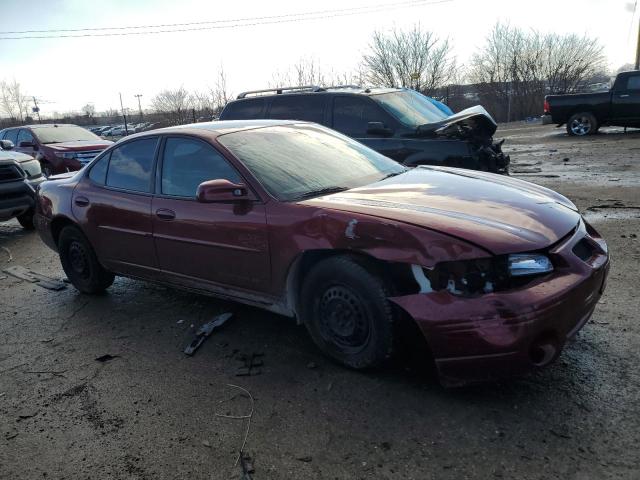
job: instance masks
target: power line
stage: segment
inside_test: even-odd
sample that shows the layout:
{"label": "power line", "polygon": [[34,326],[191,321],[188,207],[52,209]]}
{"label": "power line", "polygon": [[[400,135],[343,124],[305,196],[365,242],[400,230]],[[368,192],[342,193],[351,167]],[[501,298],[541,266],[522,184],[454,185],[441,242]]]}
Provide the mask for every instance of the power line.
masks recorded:
{"label": "power line", "polygon": [[[247,18],[242,19],[201,22],[194,22],[140,26],[118,27],[103,27],[75,29],[11,31],[0,32],[0,35],[15,34],[22,34],[16,37],[0,37],[1,40],[65,38],[101,37],[139,35],[184,32],[223,29],[240,28],[254,26],[296,22],[375,13],[391,9],[408,8],[430,5],[449,3],[455,0],[412,0],[410,1],[400,2],[333,10],[324,10],[311,12]],[[178,26],[194,26],[194,28],[176,28],[156,30],[134,31],[123,31],[100,33],[87,33],[55,35],[22,35],[26,33],[84,32],[90,32],[110,30],[125,30],[173,27]]]}

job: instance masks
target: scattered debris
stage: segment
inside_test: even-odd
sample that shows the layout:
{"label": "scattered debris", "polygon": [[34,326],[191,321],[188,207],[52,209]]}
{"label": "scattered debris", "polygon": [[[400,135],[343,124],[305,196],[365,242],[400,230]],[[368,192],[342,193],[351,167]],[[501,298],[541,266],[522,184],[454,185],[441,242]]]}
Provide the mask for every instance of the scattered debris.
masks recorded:
{"label": "scattered debris", "polygon": [[6,395],[4,392],[2,393],[0,393],[0,398]]}
{"label": "scattered debris", "polygon": [[[242,444],[239,450],[238,456],[233,466],[237,466],[244,454],[244,449],[246,445],[255,406],[255,400],[249,391],[239,386],[231,384],[227,384],[228,387],[232,387],[238,389],[250,399],[251,403],[251,408],[249,414],[236,416],[232,415],[220,414],[216,412],[214,416],[225,418],[247,420],[246,424],[246,428]],[[238,395],[235,395],[230,398],[218,402],[219,404],[227,402],[234,398]]]}
{"label": "scattered debris", "polygon": [[537,167],[535,168],[527,168],[513,169],[512,168],[511,173],[519,174],[534,173],[538,173],[542,171],[542,169]]}
{"label": "scattered debris", "polygon": [[233,314],[228,312],[219,315],[209,322],[201,326],[196,333],[196,336],[192,342],[184,349],[184,353],[189,356],[192,356],[201,345],[207,337],[209,337],[213,330],[223,325]]}
{"label": "scattered debris", "polygon": [[242,476],[241,480],[251,480],[251,474],[255,472],[252,460],[250,456],[243,453],[240,458],[240,463],[242,471],[243,476]]}
{"label": "scattered debris", "polygon": [[38,414],[38,410],[37,409],[35,410],[24,410],[18,414],[18,418],[21,419],[26,419],[34,417]]}
{"label": "scattered debris", "polygon": [[120,357],[119,355],[114,355],[106,354],[99,357],[95,358],[96,361],[103,363],[113,360]]}
{"label": "scattered debris", "polygon": [[318,365],[314,362],[310,362],[305,366],[309,369],[313,369],[317,368]]}
{"label": "scattered debris", "polygon": [[54,376],[67,377],[63,376],[66,371],[67,370],[52,371],[46,370],[44,371],[26,371],[23,373],[34,374],[50,374]]}
{"label": "scattered debris", "polygon": [[310,456],[305,456],[296,458],[296,460],[307,463],[312,462],[312,456],[308,455]]}
{"label": "scattered debris", "polygon": [[12,253],[11,252],[8,248],[3,246],[4,247],[0,247],[0,248],[8,254],[8,258],[7,263],[11,262],[13,259]]}
{"label": "scattered debris", "polygon": [[211,448],[211,445],[209,441],[205,440],[203,440],[202,443],[202,445],[208,448]]}
{"label": "scattered debris", "polygon": [[567,157],[566,157],[561,161],[565,162],[569,162],[570,159]]}
{"label": "scattered debris", "polygon": [[181,320],[179,320],[175,323],[180,324],[184,323],[184,321],[182,318]]}
{"label": "scattered debris", "polygon": [[621,180],[620,178],[610,178],[609,181],[612,182],[617,182]]}
{"label": "scattered debris", "polygon": [[552,429],[550,429],[549,432],[555,436],[560,438],[567,439],[571,439],[572,437],[570,435],[562,433],[557,432]]}
{"label": "scattered debris", "polygon": [[8,440],[10,440],[18,436],[18,434],[17,432],[11,433],[7,432],[5,435],[5,439]]}
{"label": "scattered debris", "polygon": [[237,369],[236,376],[247,376],[258,375],[262,373],[262,371],[259,367],[263,367],[263,362],[262,357],[265,355],[262,352],[256,353],[255,352],[250,355],[240,355],[236,358],[244,363],[243,365]]}
{"label": "scattered debris", "polygon": [[58,291],[66,288],[66,285],[63,281],[52,278],[31,270],[19,265],[16,265],[3,270],[4,272],[17,278],[23,280],[36,284],[47,289]]}

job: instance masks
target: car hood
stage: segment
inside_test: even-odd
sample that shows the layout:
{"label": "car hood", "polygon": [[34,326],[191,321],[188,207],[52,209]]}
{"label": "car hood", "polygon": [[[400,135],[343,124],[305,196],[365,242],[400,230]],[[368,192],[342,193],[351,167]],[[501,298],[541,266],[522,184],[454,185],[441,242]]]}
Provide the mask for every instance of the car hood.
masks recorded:
{"label": "car hood", "polygon": [[0,150],[0,163],[4,164],[8,163],[29,161],[34,159],[34,157],[30,155],[15,151],[5,150]]}
{"label": "car hood", "polygon": [[73,141],[49,144],[44,145],[47,147],[57,151],[75,151],[96,150],[100,150],[104,149],[114,143],[112,141],[102,140],[92,140],[90,141]]}
{"label": "car hood", "polygon": [[563,196],[543,187],[505,176],[452,168],[421,166],[400,175],[365,186],[300,202],[307,205],[368,215],[402,222],[438,231],[470,242],[496,254],[503,254],[538,250],[548,247],[570,233],[579,224],[580,216],[574,204]]}
{"label": "car hood", "polygon": [[480,105],[471,107],[437,122],[420,125],[417,130],[418,136],[431,136],[476,137],[492,137],[497,129],[497,125],[495,121],[487,111]]}

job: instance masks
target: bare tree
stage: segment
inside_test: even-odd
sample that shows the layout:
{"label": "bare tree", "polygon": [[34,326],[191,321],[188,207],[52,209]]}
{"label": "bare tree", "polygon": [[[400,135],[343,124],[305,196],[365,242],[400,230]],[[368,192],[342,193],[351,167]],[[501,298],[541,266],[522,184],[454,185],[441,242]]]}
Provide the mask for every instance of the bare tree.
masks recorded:
{"label": "bare tree", "polygon": [[369,48],[370,52],[364,55],[363,61],[368,81],[377,86],[412,88],[429,95],[436,89],[451,82],[455,75],[456,65],[448,39],[441,39],[432,32],[424,30],[417,24],[409,31],[392,30],[388,35],[378,31],[374,32]]}
{"label": "bare tree", "polygon": [[191,115],[190,111],[193,106],[193,98],[185,88],[182,86],[175,89],[170,89],[164,90],[156,95],[151,101],[151,106],[156,112],[164,114],[169,122],[176,125],[186,123],[191,119]]}
{"label": "bare tree", "polygon": [[28,99],[22,93],[20,84],[14,79],[10,82],[4,81],[0,82],[0,110],[4,112],[10,118],[22,122],[24,121],[24,117],[28,115]]}
{"label": "bare tree", "polygon": [[89,103],[82,107],[82,111],[86,117],[91,118],[95,115],[96,111],[95,110],[95,105]]}

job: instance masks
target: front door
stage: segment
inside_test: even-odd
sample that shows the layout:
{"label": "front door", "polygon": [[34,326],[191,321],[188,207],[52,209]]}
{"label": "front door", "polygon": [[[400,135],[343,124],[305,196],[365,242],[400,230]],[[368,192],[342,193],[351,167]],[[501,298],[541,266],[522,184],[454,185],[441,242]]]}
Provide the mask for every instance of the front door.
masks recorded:
{"label": "front door", "polygon": [[73,213],[79,220],[86,235],[93,246],[99,259],[107,268],[119,273],[137,276],[156,278],[158,274],[158,265],[153,242],[151,214],[153,172],[157,146],[159,141],[158,136],[126,142],[103,155],[96,163],[92,164],[88,175],[83,178],[74,191],[72,201]]}
{"label": "front door", "polygon": [[244,200],[226,203],[201,203],[196,200],[196,191],[199,184],[207,180],[224,179],[237,183],[246,183],[233,166],[211,145],[199,139],[183,136],[170,136],[164,141],[152,209],[154,237],[160,268],[174,280],[198,288],[228,288],[263,292],[267,290],[270,282],[270,263],[267,236],[265,207],[261,202]]}
{"label": "front door", "polygon": [[620,87],[616,87],[616,91],[612,92],[612,110],[611,117],[614,119],[613,124],[632,125],[640,125],[640,73],[636,75],[630,75],[623,83]]}

